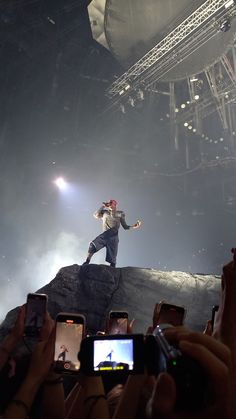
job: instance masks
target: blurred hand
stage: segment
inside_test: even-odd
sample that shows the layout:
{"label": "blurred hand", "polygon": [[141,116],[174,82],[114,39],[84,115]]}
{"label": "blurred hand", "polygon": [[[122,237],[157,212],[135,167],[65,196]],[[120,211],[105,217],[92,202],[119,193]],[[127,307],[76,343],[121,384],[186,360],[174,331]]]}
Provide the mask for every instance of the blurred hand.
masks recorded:
{"label": "blurred hand", "polygon": [[24,335],[24,327],[26,311],[26,306],[25,304],[21,306],[20,306],[18,310],[16,321],[11,331],[11,335],[18,341],[20,341]]}
{"label": "blurred hand", "polygon": [[54,350],[55,342],[55,328],[51,329],[51,330],[47,340],[44,340],[38,343],[34,350],[32,354],[31,360],[27,376],[35,382],[40,383],[44,381],[50,371],[53,361]]}
{"label": "blurred hand", "polygon": [[168,373],[161,373],[158,377],[153,392],[152,396],[148,404],[148,417],[152,419],[215,419],[230,418],[229,412],[230,402],[230,384],[229,371],[231,367],[231,355],[230,350],[226,346],[209,336],[196,332],[192,332],[185,328],[181,327],[177,327],[165,330],[165,335],[170,342],[179,342],[179,346],[182,352],[194,359],[201,365],[207,376],[211,393],[211,399],[208,400],[209,405],[199,411],[192,412],[188,411],[175,412],[176,394],[176,387],[173,379]]}
{"label": "blurred hand", "polygon": [[213,329],[212,326],[212,321],[210,320],[208,320],[206,324],[205,329],[204,328],[203,334],[205,334],[209,336],[212,336]]}
{"label": "blurred hand", "polygon": [[138,221],[134,224],[132,226],[133,229],[136,229],[140,227],[142,223],[140,220],[136,220]]}

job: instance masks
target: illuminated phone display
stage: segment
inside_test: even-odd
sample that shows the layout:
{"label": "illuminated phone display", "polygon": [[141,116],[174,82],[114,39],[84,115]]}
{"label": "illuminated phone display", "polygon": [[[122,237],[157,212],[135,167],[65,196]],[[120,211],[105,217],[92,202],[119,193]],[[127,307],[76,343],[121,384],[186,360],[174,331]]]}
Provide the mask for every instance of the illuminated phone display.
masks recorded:
{"label": "illuminated phone display", "polygon": [[57,322],[56,327],[56,336],[54,357],[55,365],[55,369],[60,371],[69,372],[75,372],[79,371],[80,367],[80,362],[78,359],[78,353],[80,350],[81,342],[83,335],[84,324],[79,324],[70,319],[61,322]]}
{"label": "illuminated phone display", "polygon": [[133,339],[113,339],[111,340],[95,340],[93,354],[94,354],[93,361],[93,365],[94,371],[132,371],[134,367]]}

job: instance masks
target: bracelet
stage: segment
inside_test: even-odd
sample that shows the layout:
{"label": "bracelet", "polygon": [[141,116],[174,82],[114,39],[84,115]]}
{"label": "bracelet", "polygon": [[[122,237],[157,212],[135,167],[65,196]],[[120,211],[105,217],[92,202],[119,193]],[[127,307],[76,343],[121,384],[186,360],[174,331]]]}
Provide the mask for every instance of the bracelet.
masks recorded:
{"label": "bracelet", "polygon": [[102,395],[92,395],[88,397],[84,400],[84,403],[86,403],[90,400],[94,400],[96,402],[99,398],[103,398],[106,399],[106,396],[101,394]]}
{"label": "bracelet", "polygon": [[44,384],[49,385],[55,385],[63,383],[63,377],[61,376],[57,377],[56,379],[50,380],[46,380],[45,379]]}
{"label": "bracelet", "polygon": [[0,346],[0,350],[5,353],[9,356],[11,355],[11,352],[7,350],[4,346]]}
{"label": "bracelet", "polygon": [[28,406],[27,407],[26,403],[19,399],[14,399],[10,401],[10,404],[15,404],[15,405],[24,409],[26,414],[27,414],[27,417],[31,416],[30,415],[30,410]]}

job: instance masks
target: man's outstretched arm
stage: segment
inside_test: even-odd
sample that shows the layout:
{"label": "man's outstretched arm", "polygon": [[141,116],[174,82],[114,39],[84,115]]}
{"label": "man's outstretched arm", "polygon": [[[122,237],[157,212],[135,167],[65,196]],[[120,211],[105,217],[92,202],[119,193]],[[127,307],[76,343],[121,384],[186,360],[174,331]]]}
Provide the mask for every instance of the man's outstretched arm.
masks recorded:
{"label": "man's outstretched arm", "polygon": [[141,225],[141,221],[137,220],[137,222],[135,224],[131,225],[127,225],[125,218],[125,213],[123,213],[120,220],[121,222],[122,227],[126,230],[131,229],[136,229],[140,227]]}

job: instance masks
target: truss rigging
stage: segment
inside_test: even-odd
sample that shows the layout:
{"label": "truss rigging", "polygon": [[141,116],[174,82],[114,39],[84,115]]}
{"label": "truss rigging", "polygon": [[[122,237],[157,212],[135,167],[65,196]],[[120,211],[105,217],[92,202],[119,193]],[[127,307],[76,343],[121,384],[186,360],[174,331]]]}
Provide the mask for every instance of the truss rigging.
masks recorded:
{"label": "truss rigging", "polygon": [[236,8],[234,0],[207,0],[153,48],[139,60],[114,82],[108,89],[106,93],[112,99],[116,99],[128,93],[131,88],[136,87],[141,83],[148,87],[155,81],[159,79],[188,55],[197,47],[208,40],[218,31],[217,19],[221,19],[225,16],[234,15]]}

